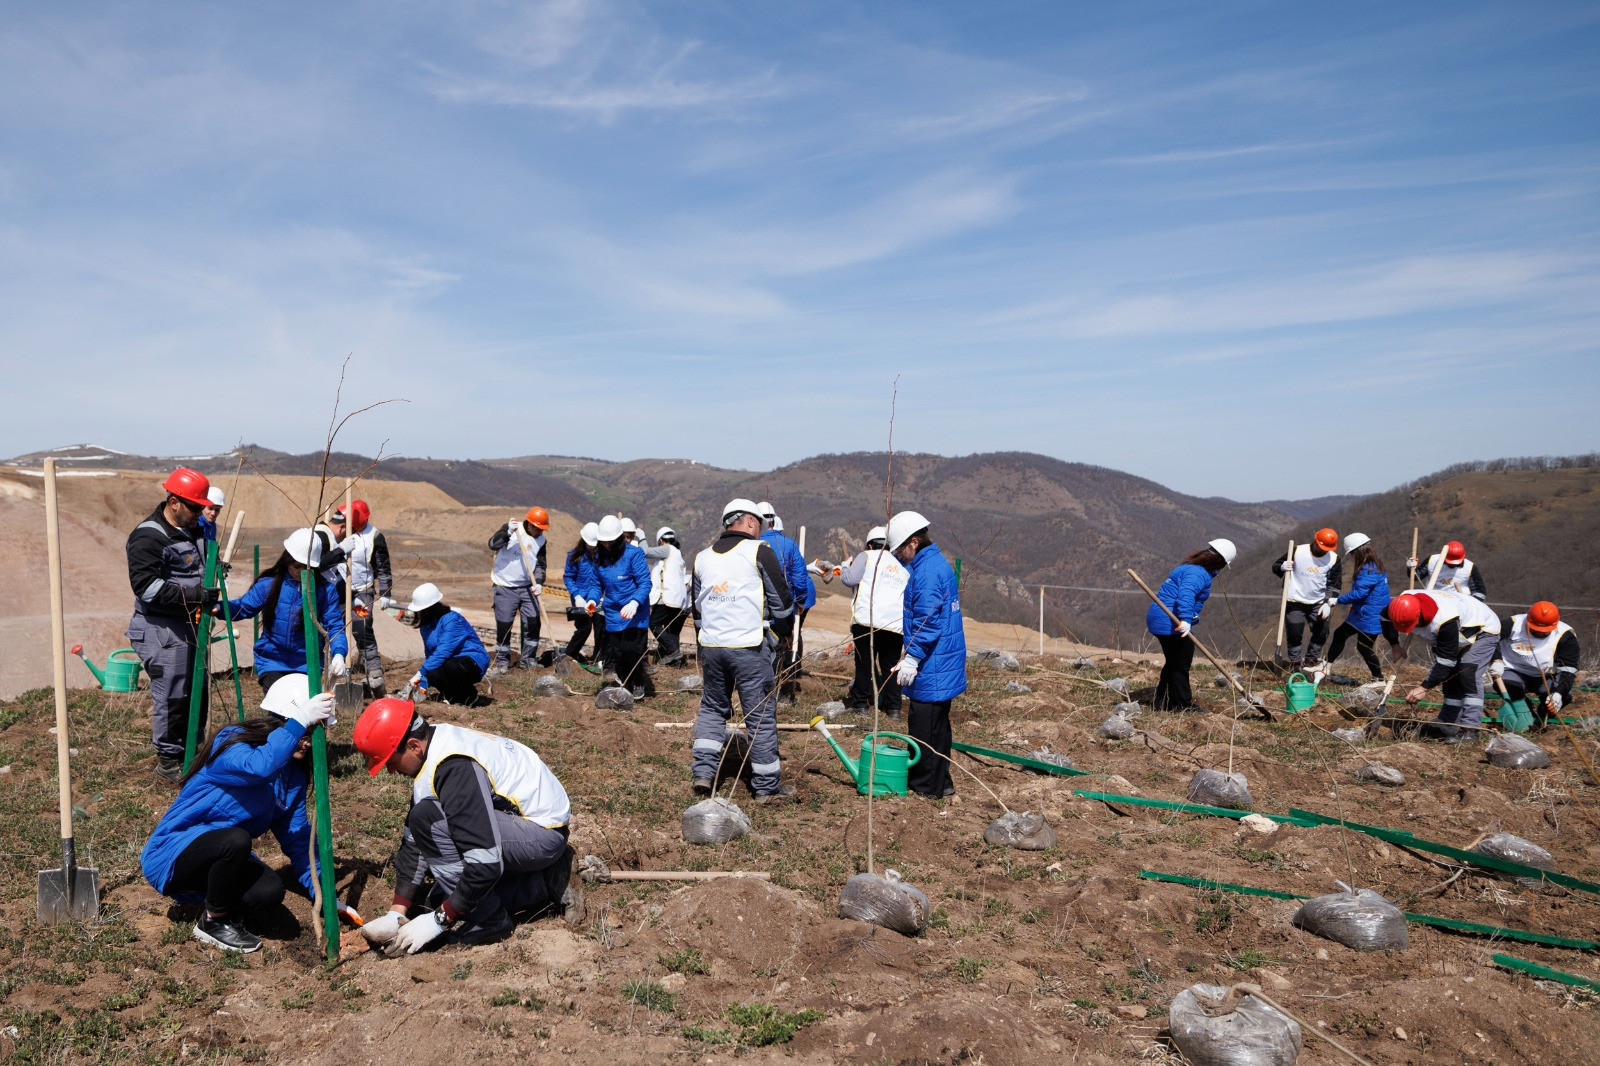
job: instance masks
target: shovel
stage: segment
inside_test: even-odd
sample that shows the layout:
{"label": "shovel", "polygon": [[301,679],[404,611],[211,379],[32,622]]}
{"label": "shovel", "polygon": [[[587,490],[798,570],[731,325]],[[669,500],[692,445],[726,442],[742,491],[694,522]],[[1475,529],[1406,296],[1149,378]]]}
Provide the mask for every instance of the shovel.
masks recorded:
{"label": "shovel", "polygon": [[47,540],[52,618],[53,660],[60,816],[62,840],[62,868],[38,871],[37,917],[41,923],[52,926],[68,920],[88,920],[97,917],[99,908],[97,868],[78,868],[75,854],[65,674],[64,618],[59,527],[54,460],[46,459],[43,464],[46,496]]}
{"label": "shovel", "polygon": [[[354,680],[354,673],[348,669],[342,680],[333,686],[337,712],[353,715],[363,710],[365,692],[362,684]],[[346,566],[345,594],[343,606],[348,648],[350,652],[347,658],[354,660],[358,655],[354,634],[354,602],[352,581],[353,567],[347,561]],[[352,483],[347,481],[345,492],[345,514],[348,522],[352,509]]]}

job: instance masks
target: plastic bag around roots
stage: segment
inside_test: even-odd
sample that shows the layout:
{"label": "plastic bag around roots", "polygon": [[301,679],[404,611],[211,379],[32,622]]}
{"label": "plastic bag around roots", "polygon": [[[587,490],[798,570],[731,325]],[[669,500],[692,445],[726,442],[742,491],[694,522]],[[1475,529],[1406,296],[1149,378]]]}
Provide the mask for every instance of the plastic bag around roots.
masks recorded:
{"label": "plastic bag around roots", "polygon": [[1471,850],[1477,853],[1553,872],[1558,870],[1553,855],[1541,847],[1513,834],[1501,832],[1489,835],[1475,845]]}
{"label": "plastic bag around roots", "polygon": [[1486,747],[1485,756],[1490,764],[1504,768],[1523,769],[1542,769],[1551,766],[1548,754],[1537,743],[1515,734],[1497,734]]}
{"label": "plastic bag around roots", "polygon": [[1238,809],[1252,809],[1254,799],[1250,794],[1245,776],[1239,773],[1227,773],[1206,768],[1197,771],[1191,783],[1187,797],[1190,802],[1211,806]]}
{"label": "plastic bag around roots", "polygon": [[686,809],[682,816],[682,830],[684,838],[688,843],[720,845],[745,836],[753,825],[742,810],[730,800],[722,797],[713,797],[697,803]]}
{"label": "plastic bag around roots", "polygon": [[1029,752],[1027,757],[1039,761],[1070,769],[1073,768],[1073,762],[1070,756],[1066,754],[1053,752],[1046,746]]}
{"label": "plastic bag around roots", "polygon": [[602,688],[594,697],[594,706],[603,709],[632,710],[634,706],[634,698],[628,689],[621,687]]}
{"label": "plastic bag around roots", "polygon": [[1381,785],[1392,786],[1404,785],[1406,781],[1404,774],[1399,770],[1379,762],[1373,762],[1362,766],[1355,771],[1354,776],[1358,781],[1370,781]]}
{"label": "plastic bag around roots", "polygon": [[1351,890],[1339,882],[1342,891],[1317,897],[1307,901],[1297,910],[1292,920],[1295,926],[1355,950],[1370,951],[1405,949],[1408,945],[1408,931],[1404,914],[1381,895],[1368,889]]}
{"label": "plastic bag around roots", "polygon": [[841,893],[838,909],[839,917],[863,921],[890,929],[908,936],[917,936],[925,929],[929,907],[926,895],[902,879],[898,870],[886,869],[882,876],[865,873],[854,875],[848,880]]}
{"label": "plastic bag around roots", "polygon": [[1142,712],[1139,704],[1134,702],[1122,702],[1115,706],[1113,715],[1105,720],[1097,730],[1097,735],[1105,739],[1120,740],[1128,739],[1136,731],[1130,721]]}
{"label": "plastic bag around roots", "polygon": [[1057,839],[1055,832],[1040,813],[1011,811],[1003,815],[988,826],[984,834],[985,842],[992,845],[1003,846],[1025,851],[1043,851],[1055,846]]}
{"label": "plastic bag around roots", "polygon": [[533,690],[534,694],[539,697],[566,696],[572,695],[572,690],[556,676],[546,675],[541,677],[534,683]]}
{"label": "plastic bag around roots", "polygon": [[1292,1019],[1251,994],[1233,995],[1228,987],[1199,983],[1176,994],[1169,1008],[1168,1020],[1172,1038],[1185,1060],[1193,1066],[1292,1066],[1302,1049],[1301,1027]]}

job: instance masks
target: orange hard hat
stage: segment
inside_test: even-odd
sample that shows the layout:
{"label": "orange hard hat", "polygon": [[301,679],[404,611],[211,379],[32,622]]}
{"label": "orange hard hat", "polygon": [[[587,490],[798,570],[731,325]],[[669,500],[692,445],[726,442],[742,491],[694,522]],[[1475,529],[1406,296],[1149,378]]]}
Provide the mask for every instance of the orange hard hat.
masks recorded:
{"label": "orange hard hat", "polygon": [[415,706],[411,701],[393,697],[385,697],[373,701],[363,712],[355,724],[352,735],[352,743],[367,759],[369,775],[376,776],[400,746],[402,741],[411,728],[416,717]]}
{"label": "orange hard hat", "polygon": [[197,470],[185,467],[179,467],[174,470],[162,484],[163,489],[170,494],[202,508],[211,506],[208,496],[210,485],[208,478]]}
{"label": "orange hard hat", "polygon": [[1531,606],[1527,613],[1527,627],[1530,632],[1542,635],[1546,635],[1553,632],[1560,620],[1560,613],[1558,607],[1550,601],[1538,601]]}
{"label": "orange hard hat", "polygon": [[1387,610],[1389,619],[1397,631],[1408,634],[1415,629],[1417,625],[1431,622],[1437,613],[1437,602],[1430,596],[1424,593],[1406,593],[1393,600],[1388,606]]}
{"label": "orange hard hat", "polygon": [[1324,528],[1317,531],[1314,537],[1315,544],[1324,553],[1336,550],[1339,542],[1338,533],[1332,528]]}
{"label": "orange hard hat", "polygon": [[533,506],[526,512],[525,521],[541,531],[550,529],[550,521],[548,513],[543,507]]}
{"label": "orange hard hat", "polygon": [[366,501],[359,499],[354,499],[351,504],[349,517],[351,531],[359,534],[366,526],[370,518],[370,508]]}
{"label": "orange hard hat", "polygon": [[1458,541],[1451,541],[1446,544],[1443,561],[1448,565],[1457,566],[1464,562],[1466,557],[1464,545]]}

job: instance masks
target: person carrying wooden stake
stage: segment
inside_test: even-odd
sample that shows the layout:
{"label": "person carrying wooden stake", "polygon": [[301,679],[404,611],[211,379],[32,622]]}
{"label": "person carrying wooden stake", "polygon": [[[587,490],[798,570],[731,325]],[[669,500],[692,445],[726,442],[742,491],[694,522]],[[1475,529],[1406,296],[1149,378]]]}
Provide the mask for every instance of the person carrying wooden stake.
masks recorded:
{"label": "person carrying wooden stake", "polygon": [[[1287,666],[1291,671],[1300,670],[1308,662],[1314,663],[1320,660],[1327,634],[1332,607],[1338,598],[1341,581],[1341,562],[1338,554],[1339,540],[1337,532],[1331,528],[1324,528],[1316,532],[1312,543],[1297,546],[1291,556],[1286,554],[1273,564],[1272,571],[1275,576],[1287,576],[1288,584],[1285,619]],[[1309,643],[1303,643],[1309,627]]]}
{"label": "person carrying wooden stake", "polygon": [[1524,613],[1501,619],[1501,633],[1496,657],[1491,663],[1489,672],[1503,682],[1508,700],[1517,702],[1531,693],[1542,701],[1536,713],[1536,725],[1543,729],[1570,701],[1580,662],[1580,650],[1576,632],[1561,619],[1558,607],[1550,601],[1537,601]]}
{"label": "person carrying wooden stake", "polygon": [[385,536],[370,521],[370,507],[365,500],[353,499],[348,516],[342,508],[335,511],[328,521],[343,552],[342,576],[350,591],[353,617],[350,621],[357,655],[364,669],[366,692],[371,699],[383,696],[386,690],[381,659],[373,626],[373,612],[378,599],[389,597],[393,589],[391,564]]}
{"label": "person carrying wooden stake", "polygon": [[1391,602],[1384,612],[1400,634],[1416,632],[1433,647],[1433,664],[1424,680],[1405,695],[1407,703],[1419,703],[1431,688],[1439,687],[1443,698],[1438,719],[1422,727],[1421,735],[1451,743],[1466,743],[1476,740],[1484,706],[1484,678],[1499,647],[1501,624],[1494,611],[1473,597],[1456,592],[1436,589],[1428,592],[1407,592]]}
{"label": "person carrying wooden stake", "polygon": [[[1218,538],[1190,554],[1171,571],[1156,593],[1156,599],[1147,610],[1147,631],[1156,638],[1163,651],[1164,659],[1152,705],[1156,710],[1195,711],[1189,675],[1196,647],[1190,637],[1191,629],[1198,621],[1216,576],[1234,560],[1237,549],[1231,540]],[[1178,620],[1176,625],[1160,605],[1165,606]]]}
{"label": "person carrying wooden stake", "polygon": [[892,516],[886,530],[886,547],[909,573],[903,594],[903,655],[896,667],[897,679],[908,697],[907,734],[942,757],[929,758],[927,751],[908,771],[907,781],[910,791],[933,799],[955,794],[949,766],[953,740],[950,716],[953,699],[966,691],[966,647],[958,584],[952,569],[932,538],[928,519],[916,511],[903,511]]}
{"label": "person carrying wooden stake", "polygon": [[1453,540],[1447,543],[1442,553],[1433,554],[1423,566],[1415,557],[1408,559],[1408,564],[1414,569],[1417,581],[1426,588],[1436,588],[1452,590],[1486,602],[1487,590],[1481,571],[1473,561],[1468,559],[1462,542]]}
{"label": "person carrying wooden stake", "polygon": [[546,532],[550,525],[549,515],[543,507],[532,506],[520,520],[513,519],[495,531],[488,541],[488,548],[496,553],[491,576],[496,634],[494,657],[487,676],[498,677],[510,669],[511,632],[520,615],[522,638],[518,669],[534,669],[537,665],[541,628],[540,592],[546,575]]}

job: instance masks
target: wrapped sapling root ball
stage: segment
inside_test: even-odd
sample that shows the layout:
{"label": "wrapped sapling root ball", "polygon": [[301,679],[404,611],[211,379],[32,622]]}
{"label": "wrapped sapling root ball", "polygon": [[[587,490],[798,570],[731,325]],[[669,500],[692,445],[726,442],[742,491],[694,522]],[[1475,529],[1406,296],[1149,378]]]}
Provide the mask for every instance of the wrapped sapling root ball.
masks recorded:
{"label": "wrapped sapling root ball", "polygon": [[1313,898],[1305,902],[1293,916],[1293,925],[1356,950],[1369,951],[1404,949],[1408,944],[1408,931],[1404,914],[1381,895],[1368,889],[1351,890],[1339,881],[1342,891]]}
{"label": "wrapped sapling root ball", "polygon": [[1027,851],[1043,851],[1055,846],[1057,839],[1053,829],[1040,813],[1011,811],[998,818],[987,827],[984,838],[987,843]]}
{"label": "wrapped sapling root ball", "polygon": [[848,880],[841,894],[838,911],[840,917],[868,922],[911,936],[917,936],[925,929],[929,907],[927,898],[920,890],[903,881],[898,870],[887,869],[882,876],[866,873],[857,874]]}
{"label": "wrapped sapling root ball", "polygon": [[1228,773],[1202,768],[1196,772],[1188,792],[1188,798],[1190,802],[1211,806],[1238,809],[1249,809],[1253,807],[1253,799],[1249,791],[1245,775],[1238,773]]}
{"label": "wrapped sapling root ball", "polygon": [[1293,1066],[1303,1045],[1300,1027],[1292,1018],[1245,991],[1201,982],[1178,993],[1169,1007],[1168,1021],[1174,1044],[1190,1066]]}

